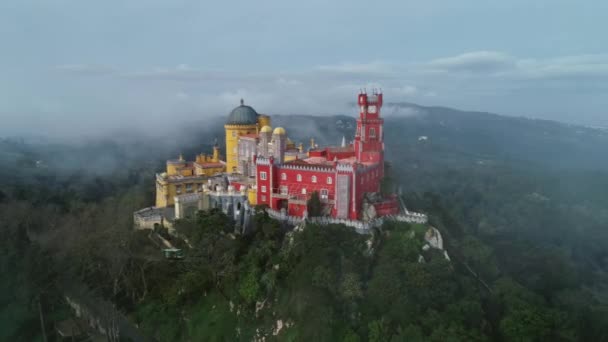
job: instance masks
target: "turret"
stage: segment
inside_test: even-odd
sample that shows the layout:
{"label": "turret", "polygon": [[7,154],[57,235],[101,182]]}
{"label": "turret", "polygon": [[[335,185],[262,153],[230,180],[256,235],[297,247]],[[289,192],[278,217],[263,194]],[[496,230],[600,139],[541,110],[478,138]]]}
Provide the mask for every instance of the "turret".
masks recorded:
{"label": "turret", "polygon": [[219,162],[220,155],[219,157],[219,155],[220,151],[219,146],[216,139],[216,141],[213,147],[213,154],[212,161],[216,163]]}
{"label": "turret", "polygon": [[259,154],[265,157],[269,157],[269,143],[271,142],[272,132],[272,128],[269,126],[265,126],[261,128],[259,135],[259,139],[258,154]]}
{"label": "turret", "polygon": [[383,163],[384,148],[383,139],[383,125],[384,121],[380,115],[380,111],[383,101],[383,97],[381,93],[374,90],[371,96],[363,92],[358,95],[358,101],[360,114],[357,120],[357,126],[354,144],[355,154],[359,162],[368,161]]}
{"label": "turret", "polygon": [[284,156],[286,148],[287,137],[286,136],[286,131],[282,127],[278,127],[274,129],[272,136],[272,155],[274,159],[278,164],[282,164],[284,161]]}

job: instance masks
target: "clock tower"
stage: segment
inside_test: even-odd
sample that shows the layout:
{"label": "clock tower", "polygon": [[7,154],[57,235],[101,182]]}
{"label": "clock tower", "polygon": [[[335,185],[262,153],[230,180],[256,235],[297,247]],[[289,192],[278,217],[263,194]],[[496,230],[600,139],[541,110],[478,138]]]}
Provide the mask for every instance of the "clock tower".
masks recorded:
{"label": "clock tower", "polygon": [[383,126],[384,120],[380,116],[380,112],[383,102],[383,97],[382,93],[374,91],[370,96],[365,92],[358,94],[359,117],[357,120],[357,127],[354,144],[355,154],[358,162],[369,162],[380,163],[383,170],[384,149],[383,136]]}

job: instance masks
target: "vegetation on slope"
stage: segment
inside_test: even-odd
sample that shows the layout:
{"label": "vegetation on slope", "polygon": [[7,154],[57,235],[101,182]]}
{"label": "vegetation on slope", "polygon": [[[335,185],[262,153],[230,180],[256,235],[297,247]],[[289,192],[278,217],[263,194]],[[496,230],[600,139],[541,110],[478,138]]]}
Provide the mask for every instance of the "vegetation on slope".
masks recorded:
{"label": "vegetation on slope", "polygon": [[[418,263],[421,239],[410,239],[408,233],[419,228],[405,225],[386,226],[369,247],[366,238],[342,226],[308,227],[303,232],[286,234],[284,227],[260,214],[255,235],[233,237],[229,220],[219,212],[202,213],[195,220],[179,222],[178,227],[193,246],[183,262],[165,260],[144,233],[131,231],[132,212],[153,202],[153,171],[163,164],[149,158],[148,150],[132,161],[118,145],[80,149],[82,155],[107,154],[125,162],[97,173],[87,169],[63,169],[51,163],[41,167],[36,161],[47,155],[49,148],[7,141],[1,143],[0,231],[2,307],[0,340],[39,340],[38,297],[47,316],[47,330],[67,313],[61,306],[61,280],[66,274],[117,305],[147,332],[161,340],[247,340],[264,334],[280,340],[411,341],[419,340],[592,341],[608,340],[607,237],[606,167],[583,154],[562,154],[558,163],[551,150],[571,141],[570,151],[586,150],[589,143],[605,150],[601,133],[577,141],[579,128],[564,127],[533,135],[534,130],[552,128],[551,123],[520,121],[515,125],[494,124],[505,128],[504,139],[468,130],[439,114],[414,120],[393,118],[385,133],[392,166],[393,183],[401,185],[407,206],[430,214],[431,224],[441,230],[452,261],[448,263],[441,254],[430,252],[425,263]],[[526,146],[537,144],[529,151],[520,151],[513,139]],[[348,132],[347,118],[342,117],[341,131]],[[477,124],[477,129],[510,119]],[[73,149],[52,156],[73,155]],[[275,337],[279,319],[284,325]],[[418,141],[418,135],[428,135],[428,140]]]}

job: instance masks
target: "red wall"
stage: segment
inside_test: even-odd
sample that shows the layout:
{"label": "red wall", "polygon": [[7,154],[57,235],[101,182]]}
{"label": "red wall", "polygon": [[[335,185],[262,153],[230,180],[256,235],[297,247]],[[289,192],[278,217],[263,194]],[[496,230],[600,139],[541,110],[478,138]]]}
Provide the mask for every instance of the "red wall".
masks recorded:
{"label": "red wall", "polygon": [[326,149],[327,160],[332,161],[335,159],[345,159],[350,158],[355,156],[355,153],[354,148],[350,150],[342,151],[332,151],[330,147]]}
{"label": "red wall", "polygon": [[[380,181],[382,177],[382,170],[379,164],[377,167],[371,168],[362,173],[357,173],[355,179],[356,200],[357,204],[356,210],[357,212],[357,218],[358,218],[362,203],[364,194],[371,192],[379,192],[380,188]],[[354,219],[356,217],[351,217]]]}
{"label": "red wall", "polygon": [[[272,166],[266,165],[260,165],[258,164],[256,168],[257,194],[257,204],[260,205],[266,204],[266,205],[270,206],[270,194],[272,190],[271,185],[271,174],[270,170]],[[267,172],[267,180],[262,180],[260,176],[260,172]],[[262,186],[266,186],[267,191],[264,194],[262,191]]]}
{"label": "red wall", "polygon": [[396,196],[394,196],[394,195],[382,202],[374,204],[375,209],[378,216],[394,215],[399,213],[400,210],[398,202]]}
{"label": "red wall", "polygon": [[[287,186],[289,195],[304,199],[309,198],[310,194],[315,191],[321,192],[321,188],[328,190],[328,196],[329,200],[333,200],[335,196],[335,173],[331,172],[325,172],[301,170],[296,170],[281,168],[277,168],[275,171],[275,192],[280,193],[280,186]],[[286,174],[287,179],[282,181],[281,177],[282,172]],[[312,175],[317,176],[317,182],[313,184],[312,179]],[[298,183],[297,178],[298,173],[302,176],[302,181]],[[331,180],[331,184],[327,184],[327,180],[328,176]],[[301,194],[304,187],[306,190],[306,195]]]}

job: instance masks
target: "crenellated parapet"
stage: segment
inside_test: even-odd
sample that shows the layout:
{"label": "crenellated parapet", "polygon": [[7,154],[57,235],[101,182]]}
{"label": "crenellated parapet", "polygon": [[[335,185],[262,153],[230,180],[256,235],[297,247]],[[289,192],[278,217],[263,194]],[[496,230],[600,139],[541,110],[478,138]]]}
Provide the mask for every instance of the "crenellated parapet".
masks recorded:
{"label": "crenellated parapet", "polygon": [[281,169],[295,170],[302,171],[324,172],[332,173],[334,172],[334,168],[330,166],[311,165],[310,166],[306,165],[298,164],[282,164],[284,165],[280,165],[276,168]]}
{"label": "crenellated parapet", "polygon": [[353,165],[349,164],[344,164],[338,163],[336,166],[337,171],[340,172],[349,173],[353,173],[354,171]]}

